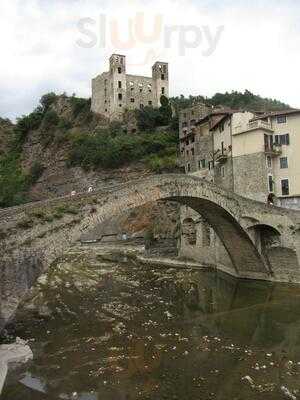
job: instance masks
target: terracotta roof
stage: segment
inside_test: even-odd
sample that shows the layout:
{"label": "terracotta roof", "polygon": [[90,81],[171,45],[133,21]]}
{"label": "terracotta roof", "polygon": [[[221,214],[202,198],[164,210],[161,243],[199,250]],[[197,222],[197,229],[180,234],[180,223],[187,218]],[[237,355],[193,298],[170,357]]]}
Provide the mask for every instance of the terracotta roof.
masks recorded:
{"label": "terracotta roof", "polygon": [[251,121],[253,121],[269,117],[273,117],[285,115],[294,114],[300,113],[300,109],[288,109],[284,110],[276,111],[264,113],[263,114],[252,119]]}

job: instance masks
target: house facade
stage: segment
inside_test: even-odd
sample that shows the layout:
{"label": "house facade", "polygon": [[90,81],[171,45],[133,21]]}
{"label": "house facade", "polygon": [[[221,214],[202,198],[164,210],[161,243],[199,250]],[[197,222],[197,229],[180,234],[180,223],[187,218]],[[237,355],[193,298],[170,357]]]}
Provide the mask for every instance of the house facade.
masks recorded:
{"label": "house facade", "polygon": [[191,117],[187,111],[181,112],[179,130],[181,163],[185,168],[186,173],[192,173],[209,180],[224,188],[246,197],[265,202],[270,192],[274,194],[279,206],[300,209],[300,164],[297,152],[300,144],[300,110],[288,110],[259,115],[246,111],[238,111],[222,109],[206,110],[206,116],[199,112],[199,118],[195,117],[192,122],[186,121],[184,116]]}

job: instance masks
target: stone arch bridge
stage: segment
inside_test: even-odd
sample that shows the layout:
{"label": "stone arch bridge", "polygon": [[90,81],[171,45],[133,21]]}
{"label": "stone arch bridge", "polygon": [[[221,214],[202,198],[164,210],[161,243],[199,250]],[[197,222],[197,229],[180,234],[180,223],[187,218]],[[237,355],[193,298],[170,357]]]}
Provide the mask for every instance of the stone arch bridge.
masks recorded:
{"label": "stone arch bridge", "polygon": [[40,275],[76,241],[95,226],[127,210],[158,200],[171,200],[190,207],[203,216],[215,231],[226,249],[232,262],[232,269],[227,271],[236,277],[300,283],[300,212],[273,207],[241,197],[193,176],[170,174],[149,177],[106,190],[97,191],[33,203],[0,211],[0,294],[1,298],[0,317],[0,328],[13,314],[20,300],[36,279]]}

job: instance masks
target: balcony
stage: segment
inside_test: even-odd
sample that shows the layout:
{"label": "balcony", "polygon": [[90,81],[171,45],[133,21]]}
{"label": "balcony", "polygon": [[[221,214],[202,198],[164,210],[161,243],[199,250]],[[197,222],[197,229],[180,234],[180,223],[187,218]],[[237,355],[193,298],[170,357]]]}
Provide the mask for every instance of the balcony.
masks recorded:
{"label": "balcony", "polygon": [[268,122],[261,120],[254,120],[256,121],[251,121],[247,124],[243,125],[239,125],[234,128],[234,134],[238,134],[247,132],[260,129],[271,132],[273,132],[272,126]]}
{"label": "balcony", "polygon": [[215,155],[215,159],[216,163],[217,163],[221,164],[226,162],[228,158],[228,156],[229,154],[227,149],[223,149],[223,151],[219,150],[219,152]]}
{"label": "balcony", "polygon": [[274,157],[278,156],[282,154],[282,146],[279,144],[275,143],[273,144],[265,144],[265,151],[266,155],[268,155],[272,157]]}

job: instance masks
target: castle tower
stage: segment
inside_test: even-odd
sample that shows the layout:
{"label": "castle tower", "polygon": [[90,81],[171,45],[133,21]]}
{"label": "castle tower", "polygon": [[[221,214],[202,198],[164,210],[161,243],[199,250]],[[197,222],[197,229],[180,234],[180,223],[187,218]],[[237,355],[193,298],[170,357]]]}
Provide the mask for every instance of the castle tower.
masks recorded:
{"label": "castle tower", "polygon": [[168,63],[161,62],[157,62],[153,65],[152,70],[153,87],[154,91],[154,103],[156,107],[160,107],[160,99],[162,95],[169,97],[169,78]]}
{"label": "castle tower", "polygon": [[110,94],[110,119],[118,119],[122,118],[122,115],[126,106],[126,57],[123,55],[113,54],[110,58],[110,67],[109,71],[110,77],[109,83],[111,87],[107,90]]}

